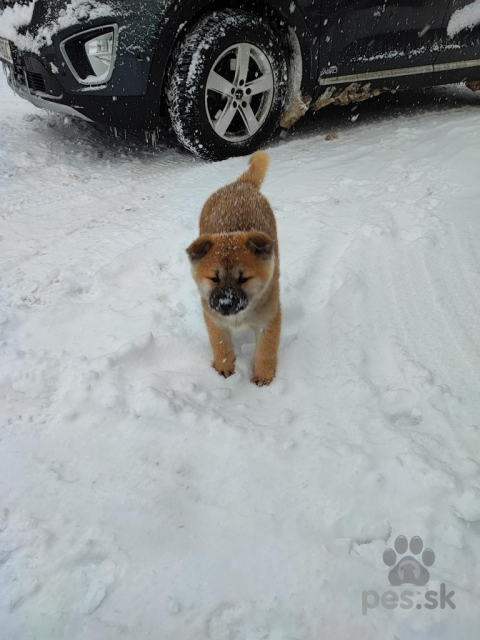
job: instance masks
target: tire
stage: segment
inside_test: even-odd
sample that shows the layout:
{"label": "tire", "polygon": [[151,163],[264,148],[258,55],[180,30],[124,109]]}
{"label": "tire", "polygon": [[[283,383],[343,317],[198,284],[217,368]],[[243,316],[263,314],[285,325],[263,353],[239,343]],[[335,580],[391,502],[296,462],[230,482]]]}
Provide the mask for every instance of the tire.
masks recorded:
{"label": "tire", "polygon": [[287,70],[286,53],[281,40],[264,19],[239,10],[224,10],[206,16],[191,30],[175,50],[169,71],[167,95],[168,107],[173,128],[181,144],[194,154],[212,160],[219,160],[252,153],[266,143],[276,131],[283,109],[287,88]]}

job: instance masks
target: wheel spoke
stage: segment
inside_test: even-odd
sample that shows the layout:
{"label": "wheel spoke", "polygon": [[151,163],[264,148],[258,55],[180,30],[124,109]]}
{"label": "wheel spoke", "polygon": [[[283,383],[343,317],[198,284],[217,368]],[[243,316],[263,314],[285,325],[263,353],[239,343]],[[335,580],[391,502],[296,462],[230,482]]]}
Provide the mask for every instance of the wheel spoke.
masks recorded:
{"label": "wheel spoke", "polygon": [[215,91],[223,95],[231,97],[233,91],[235,86],[222,76],[215,71],[211,71],[208,77],[207,84],[207,90]]}
{"label": "wheel spoke", "polygon": [[235,76],[235,83],[238,87],[241,81],[246,82],[247,77],[249,69],[250,59],[251,46],[247,43],[240,43],[237,48],[237,58]]}
{"label": "wheel spoke", "polygon": [[249,83],[245,86],[248,94],[248,89],[252,90],[250,95],[255,95],[269,91],[273,89],[273,75],[270,73],[263,75]]}
{"label": "wheel spoke", "polygon": [[218,119],[215,123],[214,127],[215,131],[218,135],[223,137],[228,129],[236,113],[236,110],[233,106],[232,101],[229,101],[225,107],[222,113]]}
{"label": "wheel spoke", "polygon": [[259,129],[259,124],[251,107],[248,103],[245,108],[242,104],[239,108],[240,113],[243,119],[247,129],[250,135],[254,135]]}

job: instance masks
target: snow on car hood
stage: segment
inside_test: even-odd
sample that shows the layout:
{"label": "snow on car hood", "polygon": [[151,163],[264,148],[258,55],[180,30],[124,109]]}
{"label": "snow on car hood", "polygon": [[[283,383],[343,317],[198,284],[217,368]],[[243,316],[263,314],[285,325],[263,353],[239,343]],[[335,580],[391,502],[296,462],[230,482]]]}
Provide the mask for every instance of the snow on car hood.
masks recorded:
{"label": "snow on car hood", "polygon": [[12,8],[6,8],[0,16],[0,37],[6,38],[11,41],[21,50],[39,53],[41,48],[52,43],[52,37],[61,30],[72,26],[85,20],[91,20],[112,15],[112,7],[107,4],[93,0],[71,0],[58,14],[55,19],[40,27],[33,35],[28,29],[25,33],[25,27],[31,24],[34,7],[37,0],[33,0],[31,4],[24,6],[16,5]]}
{"label": "snow on car hood", "polygon": [[16,4],[12,7],[6,7],[0,15],[0,36],[13,41],[17,36],[19,28],[30,25],[32,19],[34,7],[37,0],[33,0],[29,5],[22,5]]}
{"label": "snow on car hood", "polygon": [[461,31],[465,29],[472,29],[476,26],[480,25],[480,0],[475,0],[474,2],[454,12],[449,22],[447,29],[448,36],[452,37],[456,35]]}

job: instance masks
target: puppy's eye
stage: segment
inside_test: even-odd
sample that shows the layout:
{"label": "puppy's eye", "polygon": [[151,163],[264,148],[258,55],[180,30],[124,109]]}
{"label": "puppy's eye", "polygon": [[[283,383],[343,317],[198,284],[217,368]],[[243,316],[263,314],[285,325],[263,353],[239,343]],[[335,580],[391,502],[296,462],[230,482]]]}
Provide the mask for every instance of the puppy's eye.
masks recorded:
{"label": "puppy's eye", "polygon": [[211,277],[210,280],[215,283],[219,283],[220,282],[220,278],[217,276],[213,277]]}
{"label": "puppy's eye", "polygon": [[251,277],[246,277],[242,275],[244,274],[240,274],[237,281],[239,285],[240,284],[243,284],[251,280]]}

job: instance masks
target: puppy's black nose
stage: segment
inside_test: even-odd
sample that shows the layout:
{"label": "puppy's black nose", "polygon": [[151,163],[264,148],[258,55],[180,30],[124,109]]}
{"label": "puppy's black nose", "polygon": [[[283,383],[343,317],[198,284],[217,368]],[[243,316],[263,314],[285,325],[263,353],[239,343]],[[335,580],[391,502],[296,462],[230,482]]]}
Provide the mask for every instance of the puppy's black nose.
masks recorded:
{"label": "puppy's black nose", "polygon": [[220,299],[218,306],[218,309],[221,314],[227,316],[232,314],[235,308],[235,305],[233,300],[229,299]]}
{"label": "puppy's black nose", "polygon": [[244,293],[231,289],[227,289],[217,288],[212,293],[210,299],[210,304],[211,308],[221,315],[225,316],[234,315],[247,307],[247,299]]}

